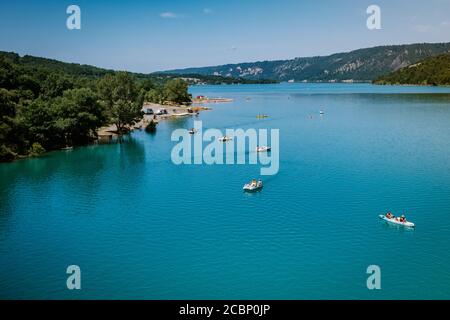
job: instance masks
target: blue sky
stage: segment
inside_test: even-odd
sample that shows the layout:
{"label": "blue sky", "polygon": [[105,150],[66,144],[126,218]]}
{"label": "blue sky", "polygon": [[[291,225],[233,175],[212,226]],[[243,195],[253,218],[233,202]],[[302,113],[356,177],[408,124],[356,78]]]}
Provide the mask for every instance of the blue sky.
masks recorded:
{"label": "blue sky", "polygon": [[[19,0],[9,1],[1,0],[0,5],[0,50],[47,57],[65,61],[89,64],[107,68],[147,73],[160,70],[196,66],[202,66],[263,60],[285,59],[302,56],[323,55],[377,45],[422,42],[450,42],[450,0],[407,1],[403,0],[203,0],[137,0],[131,1],[107,0]],[[382,30],[369,31],[366,26],[366,9],[371,3],[381,7]],[[66,25],[66,9],[72,3],[81,7],[82,30],[67,30]]]}

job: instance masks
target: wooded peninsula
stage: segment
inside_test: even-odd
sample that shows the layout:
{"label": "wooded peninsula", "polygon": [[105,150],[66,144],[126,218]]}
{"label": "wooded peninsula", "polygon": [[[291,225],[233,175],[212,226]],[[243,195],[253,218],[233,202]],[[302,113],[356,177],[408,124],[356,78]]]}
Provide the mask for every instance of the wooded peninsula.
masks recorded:
{"label": "wooded peninsula", "polygon": [[119,134],[127,133],[129,127],[143,118],[142,108],[144,101],[162,104],[187,105],[191,104],[191,96],[188,92],[188,81],[171,76],[165,77],[107,70],[89,66],[65,63],[53,60],[28,56],[21,57],[13,53],[0,53],[0,162],[11,161],[18,158],[39,155],[47,151],[88,144],[97,138],[97,131],[100,127],[114,123]]}

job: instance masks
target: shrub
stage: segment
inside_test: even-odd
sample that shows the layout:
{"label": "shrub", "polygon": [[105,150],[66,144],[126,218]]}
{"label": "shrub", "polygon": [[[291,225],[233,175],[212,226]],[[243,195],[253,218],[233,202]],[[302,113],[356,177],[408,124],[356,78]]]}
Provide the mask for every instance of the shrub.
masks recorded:
{"label": "shrub", "polygon": [[152,120],[151,120],[149,124],[147,125],[145,129],[147,133],[152,133],[156,132],[156,122]]}
{"label": "shrub", "polygon": [[29,150],[29,155],[33,157],[36,157],[41,155],[47,151],[42,147],[40,143],[34,142]]}
{"label": "shrub", "polygon": [[0,162],[7,162],[12,161],[16,158],[16,154],[10,149],[4,145],[0,145]]}

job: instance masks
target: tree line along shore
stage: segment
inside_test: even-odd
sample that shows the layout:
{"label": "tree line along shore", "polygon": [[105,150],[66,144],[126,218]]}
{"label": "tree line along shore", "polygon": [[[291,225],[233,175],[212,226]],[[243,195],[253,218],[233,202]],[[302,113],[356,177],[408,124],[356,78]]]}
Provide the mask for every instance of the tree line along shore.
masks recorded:
{"label": "tree line along shore", "polygon": [[49,151],[88,144],[96,139],[99,128],[110,125],[114,125],[118,134],[125,133],[143,118],[142,105],[146,102],[172,105],[190,105],[192,96],[188,93],[188,84],[184,79],[174,78],[159,79],[141,78],[127,72],[107,72],[103,74],[91,74],[72,72],[40,63],[24,63],[16,59],[0,55],[0,162],[12,161],[19,158],[39,155]]}

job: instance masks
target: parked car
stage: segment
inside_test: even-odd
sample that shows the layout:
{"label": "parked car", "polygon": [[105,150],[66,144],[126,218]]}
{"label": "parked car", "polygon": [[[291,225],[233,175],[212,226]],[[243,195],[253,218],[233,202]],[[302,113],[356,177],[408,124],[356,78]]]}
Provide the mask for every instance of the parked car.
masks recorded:
{"label": "parked car", "polygon": [[167,110],[165,109],[161,109],[157,110],[156,114],[159,115],[163,115],[168,114]]}
{"label": "parked car", "polygon": [[149,108],[145,109],[144,113],[147,115],[153,115],[154,113],[153,109]]}

